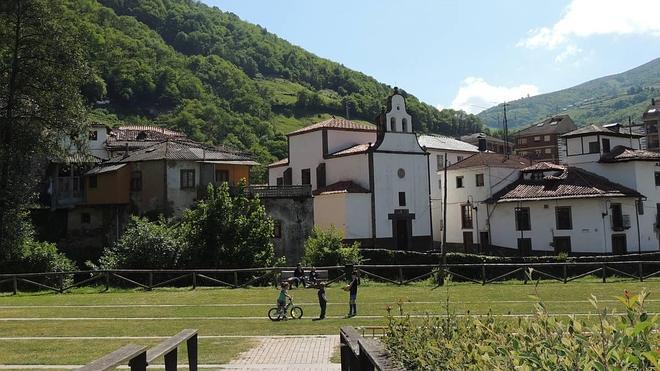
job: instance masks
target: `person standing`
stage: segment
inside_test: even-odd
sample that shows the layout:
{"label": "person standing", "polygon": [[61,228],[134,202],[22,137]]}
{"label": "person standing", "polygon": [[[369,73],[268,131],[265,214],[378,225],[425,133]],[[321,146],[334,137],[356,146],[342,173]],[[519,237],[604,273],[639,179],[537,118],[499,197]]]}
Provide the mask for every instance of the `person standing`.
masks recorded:
{"label": "person standing", "polygon": [[325,318],[326,313],[327,301],[325,289],[325,283],[321,281],[318,285],[318,290],[317,294],[321,311],[318,320],[321,320]]}
{"label": "person standing", "polygon": [[356,302],[359,282],[359,271],[355,270],[352,281],[344,289],[349,292],[349,312],[347,317],[352,317],[357,315],[357,307]]}

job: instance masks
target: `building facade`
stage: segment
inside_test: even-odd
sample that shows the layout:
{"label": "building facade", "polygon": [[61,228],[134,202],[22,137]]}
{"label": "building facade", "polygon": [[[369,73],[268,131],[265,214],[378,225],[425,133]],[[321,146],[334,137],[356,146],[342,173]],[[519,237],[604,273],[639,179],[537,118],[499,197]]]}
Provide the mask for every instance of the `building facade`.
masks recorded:
{"label": "building facade", "polygon": [[660,152],[660,104],[657,99],[652,99],[651,103],[644,112],[642,117],[646,138],[646,146],[649,151]]}
{"label": "building facade", "polygon": [[577,127],[569,115],[556,115],[533,124],[530,126],[521,130],[514,134],[517,155],[528,158],[533,161],[537,162],[542,161],[558,163],[560,150],[559,147],[559,137],[563,134],[570,132],[577,129]]}

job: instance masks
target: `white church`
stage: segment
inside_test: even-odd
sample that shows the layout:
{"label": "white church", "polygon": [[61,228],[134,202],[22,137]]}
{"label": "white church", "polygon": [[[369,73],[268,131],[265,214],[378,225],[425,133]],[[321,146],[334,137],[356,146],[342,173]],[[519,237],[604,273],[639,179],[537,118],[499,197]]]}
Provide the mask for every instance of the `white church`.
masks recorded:
{"label": "white church", "polygon": [[311,185],[314,197],[314,225],[326,229],[332,226],[342,232],[346,241],[359,241],[363,247],[375,247],[406,250],[426,250],[431,248],[433,239],[428,155],[419,143],[413,128],[411,117],[406,111],[405,99],[396,89],[388,99],[386,112],[376,117],[376,126],[335,118],[314,124],[288,134],[289,154],[287,158],[269,165],[269,185]]}

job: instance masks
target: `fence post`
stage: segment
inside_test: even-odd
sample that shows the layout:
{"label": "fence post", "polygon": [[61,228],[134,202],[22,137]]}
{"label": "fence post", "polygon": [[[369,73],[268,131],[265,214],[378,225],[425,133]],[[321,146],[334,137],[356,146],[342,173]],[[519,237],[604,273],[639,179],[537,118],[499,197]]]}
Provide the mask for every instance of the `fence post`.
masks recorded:
{"label": "fence post", "polygon": [[399,267],[399,285],[402,285],[403,283],[403,268],[401,267]]}
{"label": "fence post", "polygon": [[482,261],[481,273],[482,279],[482,285],[485,285],[486,283],[486,271],[485,262]]}
{"label": "fence post", "polygon": [[110,278],[110,273],[107,271],[104,272],[105,280],[105,291],[107,291],[109,290]]}
{"label": "fence post", "polygon": [[236,271],[233,272],[234,280],[234,286],[237,287],[238,287],[238,272]]}
{"label": "fence post", "polygon": [[187,340],[187,348],[189,368],[190,371],[198,371],[198,335],[196,334]]}
{"label": "fence post", "polygon": [[17,295],[18,291],[18,281],[16,276],[13,276],[13,294],[16,295]]}
{"label": "fence post", "polygon": [[64,273],[60,273],[58,276],[59,280],[59,293],[63,293],[64,291]]}
{"label": "fence post", "polygon": [[148,278],[148,286],[147,290],[151,291],[152,290],[153,282],[153,272],[151,271],[149,271]]}
{"label": "fence post", "polygon": [[602,282],[605,283],[606,283],[606,266],[603,262],[602,267]]}
{"label": "fence post", "polygon": [[567,264],[565,261],[563,264],[563,283],[567,283]]}
{"label": "fence post", "polygon": [[195,271],[193,271],[192,274],[192,288],[193,290],[196,289],[197,283],[197,276]]}
{"label": "fence post", "polygon": [[639,278],[640,282],[643,282],[643,277],[644,279],[643,272],[643,263],[641,262],[639,262],[638,265]]}

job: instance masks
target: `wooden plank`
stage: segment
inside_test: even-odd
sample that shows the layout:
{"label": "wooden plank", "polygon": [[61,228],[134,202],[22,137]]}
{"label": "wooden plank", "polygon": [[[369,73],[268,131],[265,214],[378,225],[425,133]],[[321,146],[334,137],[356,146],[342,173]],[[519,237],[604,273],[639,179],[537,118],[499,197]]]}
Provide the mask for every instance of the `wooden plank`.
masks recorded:
{"label": "wooden plank", "polygon": [[129,344],[120,348],[115,351],[104,356],[76,370],[81,371],[102,371],[114,369],[118,366],[128,362],[133,359],[145,353],[146,347],[133,344]]}
{"label": "wooden plank", "polygon": [[378,339],[363,338],[359,339],[360,356],[359,354],[361,370],[397,371],[403,371],[403,369],[396,366],[394,364],[389,358],[389,354],[386,350],[384,345]]}
{"label": "wooden plank", "polygon": [[147,363],[151,363],[153,360],[171,352],[173,350],[179,347],[181,344],[197,334],[198,330],[196,329],[186,329],[173,336],[169,338],[152,348],[147,351]]}

